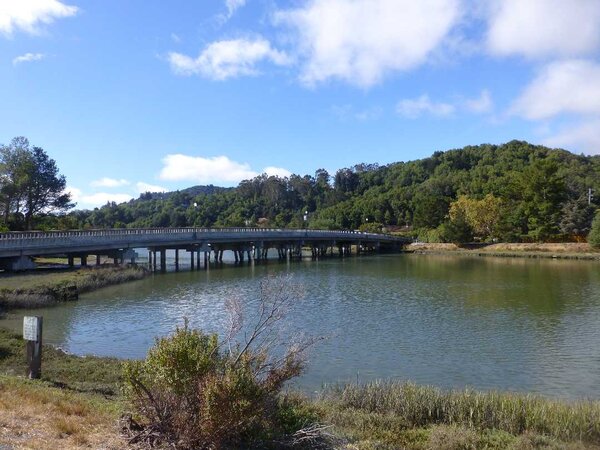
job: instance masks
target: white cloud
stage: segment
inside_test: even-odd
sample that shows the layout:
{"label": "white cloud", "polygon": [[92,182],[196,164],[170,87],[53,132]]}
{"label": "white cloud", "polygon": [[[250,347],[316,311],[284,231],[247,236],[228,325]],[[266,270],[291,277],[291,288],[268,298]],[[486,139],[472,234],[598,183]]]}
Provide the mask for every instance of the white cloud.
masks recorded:
{"label": "white cloud", "polygon": [[169,154],[163,160],[164,166],[160,173],[160,178],[164,180],[175,181],[185,180],[208,184],[221,182],[230,183],[234,183],[254,177],[258,174],[252,170],[248,164],[235,162],[224,156],[209,157],[209,158],[191,156],[180,154]]}
{"label": "white cloud", "polygon": [[106,187],[110,188],[123,186],[131,184],[128,180],[124,179],[115,179],[104,177],[93,181],[89,184],[93,187]]}
{"label": "white cloud", "polygon": [[263,173],[264,173],[270,176],[274,176],[282,178],[291,177],[292,173],[286,169],[277,167],[270,166],[263,169]]}
{"label": "white cloud", "polygon": [[170,37],[173,42],[178,44],[182,42],[182,40],[180,36],[175,33],[171,33]]}
{"label": "white cloud", "polygon": [[275,23],[289,27],[294,31],[300,53],[304,58],[301,76],[302,83],[311,85],[331,79],[341,79],[358,86],[368,87],[380,81],[387,72],[409,70],[424,63],[428,57],[442,42],[460,18],[460,0],[311,0],[298,9],[278,11],[274,17]]}
{"label": "white cloud", "polygon": [[481,93],[479,97],[471,99],[466,99],[464,102],[464,108],[468,111],[475,113],[485,113],[490,112],[493,108],[493,103],[490,92],[485,88]]}
{"label": "white cloud", "polygon": [[396,112],[402,116],[413,119],[417,118],[424,114],[429,114],[440,117],[448,116],[454,113],[456,109],[454,105],[447,103],[431,101],[427,94],[424,94],[415,99],[404,99],[398,102],[396,108]]}
{"label": "white cloud", "polygon": [[84,194],[81,189],[71,186],[67,186],[65,190],[66,192],[71,194],[72,201],[76,202],[78,208],[92,208],[104,205],[109,201],[113,201],[117,203],[127,202],[133,198],[131,195],[123,193],[105,193],[103,192],[91,194]]}
{"label": "white cloud", "polygon": [[123,193],[111,193],[100,192],[92,194],[86,195],[82,195],[79,199],[79,205],[82,207],[96,207],[104,205],[108,202],[112,202],[119,203],[127,202],[133,199],[131,195]]}
{"label": "white cloud", "polygon": [[487,37],[487,47],[492,54],[503,55],[519,54],[528,57],[539,57],[550,56],[571,57],[592,53],[600,47],[600,2],[596,0],[494,0],[489,11],[489,27]]}
{"label": "white cloud", "polygon": [[202,184],[218,184],[229,185],[236,184],[245,179],[250,179],[255,177],[262,173],[266,173],[270,175],[286,177],[292,174],[287,169],[270,166],[265,168],[262,172],[258,172],[252,169],[249,164],[236,162],[225,156],[207,157],[192,156],[181,154],[169,154],[163,160],[164,167],[162,169],[159,176],[160,179],[171,181],[190,181]]}
{"label": "white cloud", "polygon": [[285,53],[272,48],[270,42],[262,37],[251,39],[240,39],[217,41],[212,43],[205,48],[196,59],[183,54],[172,52],[168,54],[168,60],[173,71],[180,75],[198,75],[215,80],[223,80],[234,77],[251,75],[255,75],[259,73],[257,66],[260,62],[267,61],[279,66],[288,64],[292,61]]}
{"label": "white cloud", "polygon": [[4,0],[0,2],[0,32],[10,36],[17,28],[28,33],[35,34],[39,32],[39,26],[42,24],[50,24],[56,19],[73,16],[78,12],[78,7],[67,5],[57,0]]}
{"label": "white cloud", "polygon": [[225,0],[225,4],[227,8],[228,12],[227,14],[227,18],[231,18],[231,17],[235,12],[238,9],[242,7],[246,4],[246,0]]}
{"label": "white cloud", "polygon": [[512,113],[531,120],[545,119],[563,113],[592,114],[600,114],[600,64],[583,60],[566,60],[552,63],[543,68],[534,80],[528,85],[520,96],[514,103],[511,109]]}
{"label": "white cloud", "polygon": [[24,62],[28,62],[37,61],[41,60],[45,58],[45,55],[41,53],[26,53],[26,54],[15,57],[12,61],[13,65],[17,65]]}
{"label": "white cloud", "polygon": [[66,186],[65,192],[71,195],[71,200],[75,202],[77,202],[81,199],[82,192],[81,190],[75,187],[71,186]]}
{"label": "white cloud", "polygon": [[165,188],[161,186],[149,184],[144,182],[137,182],[136,184],[136,188],[139,193],[151,192],[155,193],[156,192],[167,192],[168,189]]}
{"label": "white cloud", "polygon": [[577,148],[589,154],[600,154],[600,133],[597,131],[600,130],[600,118],[587,120],[572,126],[562,128],[559,132],[545,139],[542,143],[552,147],[573,148]]}

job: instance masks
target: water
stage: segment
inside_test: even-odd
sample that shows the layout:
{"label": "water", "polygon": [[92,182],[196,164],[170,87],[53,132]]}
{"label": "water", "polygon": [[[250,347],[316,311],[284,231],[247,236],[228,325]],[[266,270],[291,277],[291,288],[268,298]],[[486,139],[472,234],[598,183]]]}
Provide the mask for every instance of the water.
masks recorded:
{"label": "water", "polygon": [[[159,274],[145,280],[107,288],[81,296],[79,301],[35,311],[44,316],[44,340],[74,353],[142,358],[157,336],[169,333],[187,317],[192,325],[208,331],[223,332],[227,319],[225,299],[236,296],[252,312],[257,300],[259,283],[267,274],[290,274],[304,291],[304,298],[297,301],[289,315],[289,330],[301,330],[312,336],[327,336],[311,352],[307,373],[295,384],[309,393],[327,383],[365,381],[380,378],[407,380],[444,387],[491,389],[532,392],[563,398],[600,398],[600,273],[597,262],[579,261],[514,259],[452,256],[387,255],[354,258],[296,262],[237,267],[226,266],[208,271]],[[15,311],[0,324],[20,332],[25,311]]]}

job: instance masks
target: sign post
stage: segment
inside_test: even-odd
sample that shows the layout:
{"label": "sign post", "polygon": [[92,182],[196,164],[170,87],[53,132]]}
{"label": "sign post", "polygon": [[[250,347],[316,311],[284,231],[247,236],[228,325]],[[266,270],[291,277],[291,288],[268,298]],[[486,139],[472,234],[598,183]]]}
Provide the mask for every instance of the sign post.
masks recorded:
{"label": "sign post", "polygon": [[42,329],[43,317],[39,316],[25,316],[23,323],[23,338],[27,341],[26,350],[28,369],[28,378],[33,379],[39,379],[41,375],[42,347]]}

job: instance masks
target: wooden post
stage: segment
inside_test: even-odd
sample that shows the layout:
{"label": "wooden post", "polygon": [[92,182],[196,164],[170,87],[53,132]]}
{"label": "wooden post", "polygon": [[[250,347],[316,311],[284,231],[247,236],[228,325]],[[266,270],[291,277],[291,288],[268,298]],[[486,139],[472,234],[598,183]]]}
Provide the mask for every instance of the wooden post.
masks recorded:
{"label": "wooden post", "polygon": [[34,379],[39,379],[41,375],[42,347],[42,329],[43,317],[39,316],[25,316],[23,324],[23,337],[27,342],[26,351],[28,370],[27,378]]}

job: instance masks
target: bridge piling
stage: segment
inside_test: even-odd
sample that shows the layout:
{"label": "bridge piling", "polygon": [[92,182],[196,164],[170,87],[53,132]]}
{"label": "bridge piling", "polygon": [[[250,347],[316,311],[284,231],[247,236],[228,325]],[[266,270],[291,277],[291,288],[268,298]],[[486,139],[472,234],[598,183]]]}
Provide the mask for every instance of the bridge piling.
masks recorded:
{"label": "bridge piling", "polygon": [[160,249],[160,271],[164,273],[165,271],[166,273],[166,250],[164,247]]}

